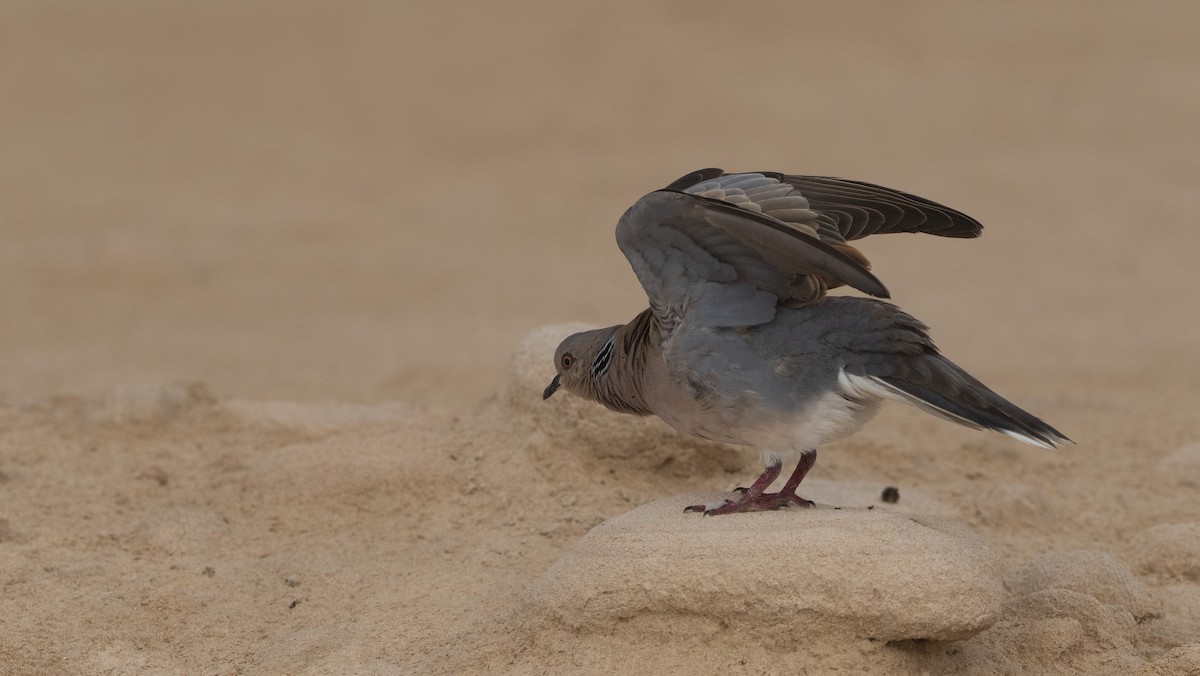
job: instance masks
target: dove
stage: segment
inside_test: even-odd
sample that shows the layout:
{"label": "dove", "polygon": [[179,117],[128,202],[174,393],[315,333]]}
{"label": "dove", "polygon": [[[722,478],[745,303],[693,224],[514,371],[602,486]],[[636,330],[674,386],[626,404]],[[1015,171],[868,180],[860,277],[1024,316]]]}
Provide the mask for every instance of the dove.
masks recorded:
{"label": "dove", "polygon": [[[1002,397],[938,352],[927,326],[888,301],[889,291],[871,271],[868,259],[849,242],[874,234],[909,232],[959,238],[979,237],[983,226],[965,214],[912,194],[860,181],[769,172],[730,173],[703,168],[635,201],[619,220],[615,239],[649,298],[649,306],[628,323],[574,334],[563,340],[554,353],[555,376],[542,395],[546,400],[560,388],[619,412],[642,416],[655,415],[682,434],[761,449],[765,470],[734,499],[685,509],[711,516],[812,505],[796,491],[815,461],[818,447],[858,431],[889,399],[971,428],[991,430],[1047,450],[1073,442],[1056,429]],[[766,491],[780,475],[785,458],[797,466],[778,492]],[[826,291],[846,285],[869,296],[829,295]]]}

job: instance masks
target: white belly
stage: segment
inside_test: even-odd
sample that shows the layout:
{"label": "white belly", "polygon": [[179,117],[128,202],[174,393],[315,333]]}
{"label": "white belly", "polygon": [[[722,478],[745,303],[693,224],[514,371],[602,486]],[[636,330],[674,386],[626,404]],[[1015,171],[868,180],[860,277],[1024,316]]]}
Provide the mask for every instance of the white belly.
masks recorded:
{"label": "white belly", "polygon": [[793,415],[784,417],[744,430],[745,443],[762,449],[764,458],[769,462],[775,459],[789,460],[802,453],[814,450],[823,445],[850,435],[858,431],[879,411],[882,401],[874,397],[848,399],[839,392],[831,392],[816,400],[809,406]]}
{"label": "white belly", "polygon": [[789,459],[856,432],[878,412],[882,399],[874,393],[865,391],[844,379],[839,379],[838,388],[812,400],[796,411],[783,411],[768,405],[752,393],[726,399],[724,406],[705,405],[693,398],[693,394],[672,378],[662,378],[656,382],[672,384],[652,393],[653,409],[664,421],[679,431],[722,442],[757,447],[769,458]]}

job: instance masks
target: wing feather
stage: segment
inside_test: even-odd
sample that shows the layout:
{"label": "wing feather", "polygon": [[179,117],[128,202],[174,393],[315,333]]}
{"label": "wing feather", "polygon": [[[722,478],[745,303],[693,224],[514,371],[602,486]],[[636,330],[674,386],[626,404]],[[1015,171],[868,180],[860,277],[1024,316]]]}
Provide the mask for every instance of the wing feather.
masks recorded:
{"label": "wing feather", "polygon": [[[671,183],[667,188],[722,201],[746,210],[761,213],[800,231],[813,234],[854,261],[857,267],[869,269],[870,265],[866,257],[848,242],[874,234],[901,232],[920,232],[948,237],[977,237],[983,227],[969,216],[933,201],[894,189],[864,182],[828,177],[789,175],[772,172],[726,173],[719,169],[709,168],[693,172]],[[815,285],[832,288],[850,281],[822,275],[819,283],[794,280],[797,288]],[[769,261],[790,273],[787,266],[768,256]]]}
{"label": "wing feather", "polygon": [[812,231],[793,227],[776,219],[719,200],[662,189],[643,197],[624,214],[617,227],[617,240],[649,298],[654,315],[667,332],[685,317],[701,324],[715,326],[752,326],[773,320],[776,306],[793,298],[796,277],[818,275],[835,279],[874,295],[887,296],[884,285],[852,257],[825,242]]}
{"label": "wing feather", "polygon": [[[662,190],[644,197],[627,212],[618,228],[618,242],[635,269],[660,322],[677,322],[685,300],[700,304],[699,316],[721,325],[749,325],[772,318],[775,303],[796,307],[823,297],[827,289],[847,284],[873,296],[888,297],[887,288],[869,271],[870,261],[849,242],[874,234],[920,232],[949,237],[976,237],[983,227],[971,217],[927,199],[879,185],[829,177],[789,175],[771,172],[727,173],[714,167],[686,174]],[[716,308],[721,301],[746,306],[738,312]],[[739,284],[756,291],[749,294]]]}

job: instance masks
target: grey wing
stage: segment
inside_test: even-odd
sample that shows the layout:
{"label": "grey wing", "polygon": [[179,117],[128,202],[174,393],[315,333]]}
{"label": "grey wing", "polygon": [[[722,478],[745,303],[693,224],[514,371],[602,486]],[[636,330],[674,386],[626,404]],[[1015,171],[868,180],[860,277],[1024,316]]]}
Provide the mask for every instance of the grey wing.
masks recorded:
{"label": "grey wing", "polygon": [[724,201],[666,190],[644,196],[623,215],[617,227],[617,240],[649,298],[654,313],[663,329],[670,331],[684,316],[701,325],[730,327],[759,325],[773,320],[776,306],[792,296],[792,273],[828,275],[872,294],[886,296],[887,292],[881,283],[856,261],[823,242],[816,234],[802,232],[766,215],[744,210]]}
{"label": "grey wing", "polygon": [[[739,173],[728,174],[719,169],[705,169],[683,176],[667,188],[726,201],[745,209],[763,213],[806,233],[812,233],[869,269],[867,258],[847,242],[874,234],[901,232],[920,232],[949,237],[977,237],[983,228],[976,220],[954,209],[908,193],[869,183],[828,177],[787,175],[771,172]],[[825,278],[824,282],[831,287],[839,285],[838,280]]]}
{"label": "grey wing", "polygon": [[975,238],[982,233],[982,225],[970,216],[930,200],[894,189],[864,182],[828,177],[764,174],[787,184],[808,200],[811,208],[818,213],[818,230],[823,237],[856,240],[870,235],[903,232],[916,232],[956,238]]}

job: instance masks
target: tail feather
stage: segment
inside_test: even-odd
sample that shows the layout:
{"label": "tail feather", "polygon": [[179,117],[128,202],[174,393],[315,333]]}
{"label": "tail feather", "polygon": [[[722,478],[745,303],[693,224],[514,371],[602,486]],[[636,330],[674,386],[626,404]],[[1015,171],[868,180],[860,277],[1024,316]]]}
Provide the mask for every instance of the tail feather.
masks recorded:
{"label": "tail feather", "polygon": [[1010,402],[939,354],[932,353],[911,364],[905,375],[876,375],[856,378],[858,387],[882,396],[903,401],[944,419],[977,429],[988,429],[1045,449],[1051,449],[1074,442],[1049,424]]}
{"label": "tail feather", "polygon": [[952,394],[940,392],[928,387],[889,378],[881,378],[882,383],[899,394],[910,403],[937,416],[974,428],[992,430],[1042,448],[1051,449],[1073,442],[1049,424],[1018,407],[989,389],[974,392],[977,396],[970,399],[984,399],[981,403],[969,402]]}

